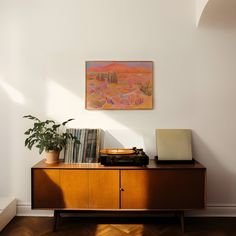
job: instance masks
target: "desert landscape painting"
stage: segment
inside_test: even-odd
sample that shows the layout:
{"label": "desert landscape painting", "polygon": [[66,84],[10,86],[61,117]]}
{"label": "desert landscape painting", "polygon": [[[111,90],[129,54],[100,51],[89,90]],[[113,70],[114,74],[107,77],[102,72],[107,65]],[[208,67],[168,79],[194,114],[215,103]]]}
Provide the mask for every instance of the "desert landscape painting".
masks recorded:
{"label": "desert landscape painting", "polygon": [[128,110],[137,109],[153,109],[153,63],[150,61],[88,61],[86,64],[86,109]]}

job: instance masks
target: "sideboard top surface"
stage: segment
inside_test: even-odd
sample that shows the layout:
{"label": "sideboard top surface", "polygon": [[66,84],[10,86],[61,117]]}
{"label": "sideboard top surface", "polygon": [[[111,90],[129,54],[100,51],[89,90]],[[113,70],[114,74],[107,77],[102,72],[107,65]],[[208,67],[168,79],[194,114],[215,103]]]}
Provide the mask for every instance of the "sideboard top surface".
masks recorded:
{"label": "sideboard top surface", "polygon": [[120,170],[131,169],[136,170],[161,169],[206,169],[202,164],[196,161],[195,162],[194,164],[158,164],[152,159],[149,160],[149,164],[150,165],[138,167],[140,166],[106,166],[102,165],[99,163],[83,163],[69,164],[62,162],[56,163],[58,164],[46,164],[44,159],[43,159],[32,167],[32,168],[37,169],[42,169],[40,168],[47,169],[109,169],[113,170],[115,169]]}

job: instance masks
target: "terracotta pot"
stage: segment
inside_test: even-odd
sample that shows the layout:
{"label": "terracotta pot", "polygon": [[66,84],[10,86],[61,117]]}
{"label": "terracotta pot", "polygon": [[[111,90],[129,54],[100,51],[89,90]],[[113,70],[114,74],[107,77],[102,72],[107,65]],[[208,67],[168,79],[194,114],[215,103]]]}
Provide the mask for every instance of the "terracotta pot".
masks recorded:
{"label": "terracotta pot", "polygon": [[51,151],[47,151],[46,154],[46,159],[45,163],[50,164],[54,164],[59,162],[59,157],[60,153],[61,152],[57,151],[49,150]]}

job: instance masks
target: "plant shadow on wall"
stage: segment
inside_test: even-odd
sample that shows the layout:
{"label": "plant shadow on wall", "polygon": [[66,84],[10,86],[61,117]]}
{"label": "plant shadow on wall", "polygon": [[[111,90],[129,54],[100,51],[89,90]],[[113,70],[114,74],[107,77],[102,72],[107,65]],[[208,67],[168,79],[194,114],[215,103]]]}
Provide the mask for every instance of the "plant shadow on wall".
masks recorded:
{"label": "plant shadow on wall", "polygon": [[34,121],[33,127],[28,129],[24,134],[28,136],[25,141],[25,146],[31,150],[33,146],[39,149],[39,155],[44,151],[46,152],[46,163],[49,164],[57,163],[59,160],[59,155],[61,151],[66,145],[69,140],[73,140],[75,145],[81,144],[77,137],[70,133],[65,131],[65,127],[67,123],[74,119],[69,119],[61,123],[57,123],[53,120],[48,120],[42,121],[36,117],[29,115],[23,116],[23,117]]}

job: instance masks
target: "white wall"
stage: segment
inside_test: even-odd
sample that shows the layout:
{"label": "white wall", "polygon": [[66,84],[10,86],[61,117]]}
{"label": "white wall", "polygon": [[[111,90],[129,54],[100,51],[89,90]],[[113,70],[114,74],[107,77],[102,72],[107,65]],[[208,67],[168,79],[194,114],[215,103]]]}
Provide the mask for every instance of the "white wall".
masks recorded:
{"label": "white wall", "polygon": [[[154,132],[156,128],[189,128],[193,130],[194,148],[195,157],[207,167],[208,179],[207,188],[209,205],[234,207],[236,203],[236,160],[235,156],[236,138],[236,115],[235,100],[236,76],[235,29],[212,28],[208,25],[201,29],[195,27],[195,0],[118,0],[0,0],[0,74],[1,130],[0,134],[1,142],[0,156],[1,160],[0,171],[0,194],[16,196],[20,203],[30,203],[30,167],[42,158],[36,151],[29,151],[24,146],[24,131],[30,126],[30,121],[22,119],[22,115],[31,114],[44,118],[51,118],[61,121],[72,117],[76,119],[70,126],[77,127],[98,127],[106,130],[105,147],[142,147],[152,158],[156,152]],[[85,60],[152,60],[154,64],[154,109],[147,111],[89,111],[84,109],[85,87]]]}

